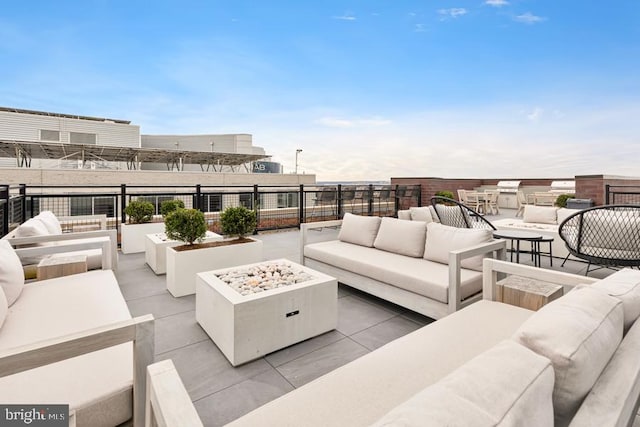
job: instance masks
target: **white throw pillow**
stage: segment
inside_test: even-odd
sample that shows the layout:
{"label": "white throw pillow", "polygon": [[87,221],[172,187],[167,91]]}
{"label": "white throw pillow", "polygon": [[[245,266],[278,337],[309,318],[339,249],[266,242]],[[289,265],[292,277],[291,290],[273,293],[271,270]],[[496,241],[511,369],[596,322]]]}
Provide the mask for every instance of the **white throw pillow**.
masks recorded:
{"label": "white throw pillow", "polygon": [[640,316],[640,271],[625,268],[591,285],[594,288],[602,290],[609,295],[622,301],[624,313],[624,327],[625,333]]}
{"label": "white throw pillow", "polygon": [[410,214],[411,220],[415,221],[432,222],[433,220],[429,207],[410,207]]}
{"label": "white throw pillow", "polygon": [[50,211],[41,211],[35,218],[40,220],[46,227],[50,234],[57,235],[62,234],[62,230],[61,225],[57,217]]}
{"label": "white throw pillow", "polygon": [[345,213],[342,223],[338,238],[341,241],[368,247],[372,247],[380,225],[381,218],[373,216],[364,216],[354,215],[350,213]]}
{"label": "white throw pillow", "polygon": [[557,208],[544,206],[524,205],[523,222],[526,223],[532,223],[553,224],[557,224]]}
{"label": "white throw pillow", "polygon": [[22,238],[31,237],[46,236],[51,234],[45,225],[41,220],[35,218],[31,218],[16,228],[15,233],[15,238]]}
{"label": "white throw pillow", "polygon": [[571,419],[609,361],[622,339],[624,314],[622,304],[619,300],[591,287],[584,287],[574,290],[543,307],[521,325],[512,338],[544,357],[550,359],[555,371],[555,383],[553,395],[554,409],[557,423],[563,425]]}
{"label": "white throw pillow", "polygon": [[430,210],[433,222],[440,223],[440,220],[435,209],[431,204],[429,207],[428,205],[429,210]]}
{"label": "white throw pillow", "polygon": [[7,315],[8,311],[8,303],[2,287],[0,287],[0,328],[1,328]]}
{"label": "white throw pillow", "polygon": [[561,224],[564,220],[575,213],[582,211],[579,209],[575,209],[561,208],[559,209],[558,209],[556,214],[557,216],[557,225]]}
{"label": "white throw pillow", "polygon": [[24,286],[24,272],[19,258],[10,244],[5,240],[0,240],[0,286],[2,289],[8,305],[11,306],[18,298]]}
{"label": "white throw pillow", "polygon": [[500,343],[466,363],[436,383],[426,388],[393,409],[373,425],[378,426],[515,426],[553,426],[553,416],[552,395],[554,380],[554,372],[549,360],[512,341],[507,340]]}
{"label": "white throw pillow", "polygon": [[374,247],[382,250],[412,257],[422,257],[424,252],[425,245],[426,231],[425,223],[420,221],[408,221],[385,217],[386,218],[382,218],[381,225],[374,243]]}
{"label": "white throw pillow", "polygon": [[[447,226],[433,222],[427,224],[427,235],[423,258],[443,264],[449,264],[449,252],[463,249],[493,240],[492,230],[459,228]],[[463,268],[482,271],[482,262],[484,257],[481,255],[462,260],[461,264]]]}

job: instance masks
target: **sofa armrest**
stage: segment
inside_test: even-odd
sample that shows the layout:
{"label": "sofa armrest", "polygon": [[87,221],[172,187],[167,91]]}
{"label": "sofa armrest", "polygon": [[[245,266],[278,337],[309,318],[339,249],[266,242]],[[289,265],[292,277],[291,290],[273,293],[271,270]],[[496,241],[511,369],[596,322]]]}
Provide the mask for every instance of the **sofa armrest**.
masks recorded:
{"label": "sofa armrest", "polygon": [[147,371],[146,420],[155,420],[158,426],[202,427],[203,425],[180,377],[171,359],[167,359],[148,366]]}
{"label": "sofa armrest", "polygon": [[557,271],[508,262],[502,260],[486,259],[483,262],[483,299],[495,300],[495,288],[499,273],[510,275],[515,275],[558,284],[565,288],[565,292],[569,289],[581,284],[591,284],[596,282],[600,279]]}
{"label": "sofa armrest", "polygon": [[495,258],[500,259],[504,259],[506,255],[506,242],[503,240],[492,240],[492,241],[466,248],[461,250],[451,251],[449,255],[449,276],[448,297],[449,313],[452,313],[461,308],[460,292],[461,272],[461,260],[480,255],[490,254]]}
{"label": "sofa armrest", "polygon": [[[66,252],[70,250],[77,250],[103,248],[103,269],[108,269],[117,270],[117,230],[107,230],[91,231],[50,235],[20,238],[13,238],[7,239],[12,246],[18,248],[25,245],[31,245],[43,243],[56,243],[55,245],[47,246],[40,246],[36,249],[53,248],[58,248],[49,251],[41,252],[30,252],[29,255],[35,256],[39,255]],[[100,246],[90,245],[88,241],[82,242],[82,240],[89,239],[102,240],[101,237],[107,238],[107,246],[102,242]],[[75,245],[88,245],[85,247],[79,247]],[[37,248],[28,248],[32,250]]]}
{"label": "sofa armrest", "polygon": [[150,314],[64,336],[50,339],[31,344],[0,351],[0,377],[11,375],[117,345],[129,342],[133,342],[133,360],[134,426],[144,426],[145,415],[146,367],[152,363],[154,358],[154,317]]}
{"label": "sofa armrest", "polygon": [[101,230],[107,230],[107,218],[106,214],[98,214],[96,215],[88,215],[66,216],[61,216],[57,217],[58,220],[63,228],[64,229],[66,225],[73,227],[74,223],[89,224],[99,224]]}
{"label": "sofa armrest", "polygon": [[100,249],[102,258],[102,270],[113,269],[112,245],[111,241],[108,237],[104,237],[81,241],[76,241],[50,246],[42,246],[14,249],[19,258],[39,257],[40,256],[77,251],[81,251],[95,249]]}
{"label": "sofa armrest", "polygon": [[308,242],[309,231],[313,230],[320,231],[324,228],[336,228],[341,226],[343,220],[333,220],[329,221],[324,221],[300,224],[300,264],[304,265],[304,248]]}

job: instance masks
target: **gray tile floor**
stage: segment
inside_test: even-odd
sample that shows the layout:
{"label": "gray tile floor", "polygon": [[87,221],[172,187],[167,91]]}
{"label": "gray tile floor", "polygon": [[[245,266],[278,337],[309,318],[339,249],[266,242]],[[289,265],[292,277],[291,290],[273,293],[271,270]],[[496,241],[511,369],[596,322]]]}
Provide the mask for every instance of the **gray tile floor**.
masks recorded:
{"label": "gray tile floor", "polygon": [[[175,299],[167,292],[164,275],[156,276],[146,264],[143,254],[120,255],[117,276],[132,315],[153,314],[156,320],[156,360],[172,359],[205,426],[223,425],[264,404],[393,340],[430,323],[431,319],[342,285],[339,286],[338,302],[339,322],[336,330],[297,344],[236,368],[231,365],[195,320],[195,299],[193,295]],[[295,230],[262,234],[256,237],[264,241],[264,259],[284,258],[299,261],[299,232]],[[554,269],[583,274],[587,264],[570,262],[562,269],[559,262],[554,262]],[[609,271],[599,271],[589,276],[599,277],[609,274]],[[512,216],[516,212],[505,211],[502,216]],[[336,233],[331,230],[322,233]],[[543,261],[543,268],[549,264]]]}

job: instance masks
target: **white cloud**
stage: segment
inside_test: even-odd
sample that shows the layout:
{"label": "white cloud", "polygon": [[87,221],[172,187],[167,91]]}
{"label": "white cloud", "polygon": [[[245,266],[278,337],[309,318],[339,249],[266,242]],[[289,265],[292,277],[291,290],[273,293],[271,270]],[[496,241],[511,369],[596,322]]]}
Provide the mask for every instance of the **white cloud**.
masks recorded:
{"label": "white cloud", "polygon": [[440,9],[438,10],[438,14],[442,15],[444,17],[457,18],[464,15],[468,13],[467,9],[463,8],[450,8],[448,9]]}
{"label": "white cloud", "polygon": [[346,13],[340,16],[334,16],[333,19],[349,21],[354,21],[358,19],[350,13]]}
{"label": "white cloud", "polygon": [[486,0],[485,3],[487,5],[495,7],[500,7],[505,6],[509,4],[509,1],[505,0]]}
{"label": "white cloud", "polygon": [[416,24],[415,24],[414,28],[414,32],[425,32],[426,30],[425,25],[420,23]]}
{"label": "white cloud", "polygon": [[515,21],[527,24],[533,24],[542,22],[546,20],[546,18],[535,15],[530,12],[526,12],[526,13],[519,15],[518,15],[513,18]]}
{"label": "white cloud", "polygon": [[332,117],[323,117],[314,121],[315,123],[331,128],[350,128],[373,127],[384,126],[392,123],[391,121],[379,117],[365,118],[347,119]]}
{"label": "white cloud", "polygon": [[540,119],[544,111],[543,109],[539,107],[535,107],[533,111],[531,113],[527,114],[527,119],[533,122],[538,122]]}

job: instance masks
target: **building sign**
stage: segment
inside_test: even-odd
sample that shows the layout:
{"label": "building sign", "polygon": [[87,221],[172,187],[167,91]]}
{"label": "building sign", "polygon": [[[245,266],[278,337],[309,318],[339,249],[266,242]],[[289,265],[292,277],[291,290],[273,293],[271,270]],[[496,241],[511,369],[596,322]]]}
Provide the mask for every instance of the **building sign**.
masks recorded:
{"label": "building sign", "polygon": [[276,162],[262,161],[257,161],[253,163],[253,173],[282,173],[282,165]]}

